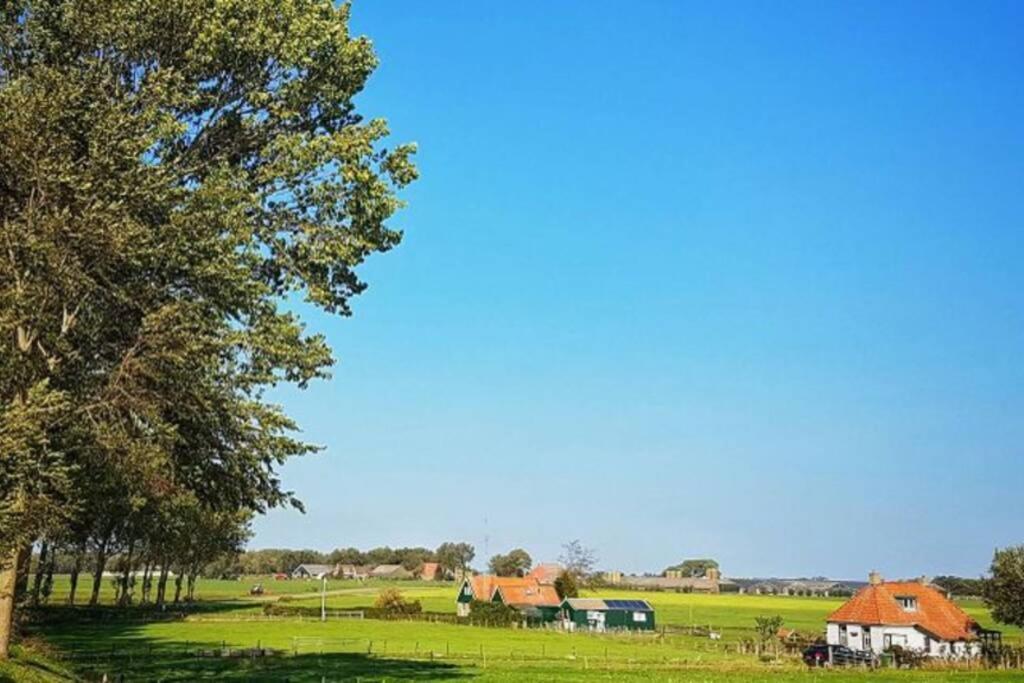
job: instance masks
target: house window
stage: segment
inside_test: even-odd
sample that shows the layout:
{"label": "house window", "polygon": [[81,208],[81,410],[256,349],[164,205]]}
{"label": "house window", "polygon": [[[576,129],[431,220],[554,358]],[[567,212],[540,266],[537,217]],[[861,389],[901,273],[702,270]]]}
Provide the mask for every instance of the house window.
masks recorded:
{"label": "house window", "polygon": [[910,596],[896,596],[896,600],[904,611],[912,612],[917,611],[917,601],[916,597]]}
{"label": "house window", "polygon": [[870,650],[872,646],[871,632],[869,628],[864,628],[864,650]]}
{"label": "house window", "polygon": [[646,613],[642,612],[633,612],[633,622],[646,622]]}

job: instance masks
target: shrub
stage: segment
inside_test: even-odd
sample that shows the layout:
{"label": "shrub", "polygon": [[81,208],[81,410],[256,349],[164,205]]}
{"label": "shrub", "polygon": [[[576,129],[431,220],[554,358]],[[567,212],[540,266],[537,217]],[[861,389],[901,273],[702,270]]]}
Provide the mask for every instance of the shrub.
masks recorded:
{"label": "shrub", "polygon": [[895,665],[900,668],[918,668],[926,661],[927,657],[924,653],[911,649],[904,648],[898,645],[894,645],[887,651],[892,655]]}
{"label": "shrub", "polygon": [[522,620],[522,616],[517,610],[502,603],[474,600],[470,604],[470,614],[469,619],[470,623],[480,625],[503,626],[510,626]]}
{"label": "shrub", "polygon": [[422,604],[417,600],[410,601],[406,600],[400,590],[393,588],[386,588],[381,590],[374,604],[374,608],[383,615],[388,616],[401,616],[413,614],[418,614],[422,612]]}
{"label": "shrub", "polygon": [[574,574],[564,569],[555,580],[554,587],[560,599],[575,598],[579,595],[578,583]]}

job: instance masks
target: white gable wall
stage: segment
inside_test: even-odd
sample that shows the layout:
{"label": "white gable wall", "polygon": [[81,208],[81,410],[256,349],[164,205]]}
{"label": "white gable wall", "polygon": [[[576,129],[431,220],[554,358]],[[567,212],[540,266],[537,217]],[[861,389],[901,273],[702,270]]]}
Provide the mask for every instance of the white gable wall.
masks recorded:
{"label": "white gable wall", "polygon": [[[880,654],[886,650],[888,645],[898,645],[903,648],[927,653],[928,655],[942,657],[947,656],[960,657],[969,655],[973,656],[980,653],[980,646],[976,643],[967,643],[959,641],[953,643],[929,637],[926,633],[913,626],[882,626],[878,625],[866,626],[851,624],[828,623],[826,630],[826,642],[831,645],[844,645],[854,650],[863,651],[869,649],[874,652]],[[871,638],[864,638],[869,633]],[[870,640],[870,647],[866,646]]]}

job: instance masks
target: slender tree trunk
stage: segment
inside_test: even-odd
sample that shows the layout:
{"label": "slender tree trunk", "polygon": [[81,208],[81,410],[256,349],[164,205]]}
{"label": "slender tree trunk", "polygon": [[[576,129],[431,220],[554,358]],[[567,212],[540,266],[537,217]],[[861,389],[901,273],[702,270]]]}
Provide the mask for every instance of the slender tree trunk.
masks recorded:
{"label": "slender tree trunk", "polygon": [[9,555],[7,566],[0,569],[0,660],[8,660],[10,643],[13,632],[13,622],[17,583],[17,569],[21,565],[24,549],[20,548]]}
{"label": "slender tree trunk", "polygon": [[39,556],[33,580],[30,600],[33,606],[38,606],[40,602],[40,592],[42,585],[42,581],[49,559],[49,543],[44,539],[40,545],[40,549]]}
{"label": "slender tree trunk", "polygon": [[188,581],[187,598],[188,602],[192,602],[194,599],[194,593],[197,575],[195,571],[189,572]]}
{"label": "slender tree trunk", "polygon": [[161,562],[160,573],[157,586],[156,601],[155,603],[157,607],[163,607],[166,595],[166,586],[168,578],[168,569],[165,562]]}
{"label": "slender tree trunk", "polygon": [[133,554],[135,541],[133,538],[129,543],[126,555],[124,561],[124,565],[121,580],[121,586],[118,604],[122,606],[129,604],[131,597],[129,590],[129,583],[131,576],[133,565]]}
{"label": "slender tree trunk", "polygon": [[89,605],[94,606],[98,605],[99,596],[102,584],[102,577],[106,564],[107,558],[106,553],[107,549],[108,539],[104,539],[97,549],[93,575],[93,582]]}
{"label": "slender tree trunk", "polygon": [[70,575],[70,581],[68,601],[69,605],[75,605],[75,598],[83,557],[82,552],[77,552],[74,561]]}
{"label": "slender tree trunk", "polygon": [[45,569],[42,587],[42,602],[48,603],[49,599],[52,594],[53,582],[53,577],[56,567],[58,555],[56,545],[50,548],[49,558]]}
{"label": "slender tree trunk", "polygon": [[152,563],[150,559],[148,559],[144,563],[143,570],[140,604],[148,604],[149,600],[151,584],[151,575]]}
{"label": "slender tree trunk", "polygon": [[184,573],[178,573],[175,579],[175,587],[174,604],[179,604],[182,588],[182,584],[184,577]]}

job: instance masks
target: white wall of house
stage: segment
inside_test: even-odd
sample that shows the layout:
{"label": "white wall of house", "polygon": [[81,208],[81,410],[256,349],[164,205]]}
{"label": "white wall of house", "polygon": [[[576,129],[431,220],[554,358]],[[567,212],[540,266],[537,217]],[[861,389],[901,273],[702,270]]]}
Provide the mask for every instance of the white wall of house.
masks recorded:
{"label": "white wall of house", "polygon": [[953,643],[936,639],[913,626],[864,626],[853,624],[828,623],[826,630],[826,642],[831,645],[844,645],[854,650],[864,651],[870,650],[881,655],[888,647],[898,645],[903,648],[923,652],[935,657],[953,657],[974,656],[980,653],[980,645],[976,643],[967,643],[960,641]]}

